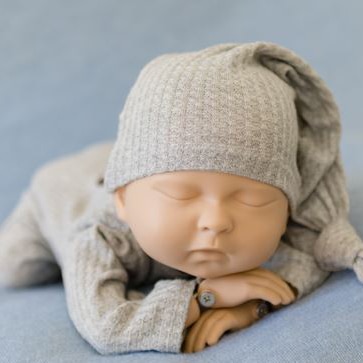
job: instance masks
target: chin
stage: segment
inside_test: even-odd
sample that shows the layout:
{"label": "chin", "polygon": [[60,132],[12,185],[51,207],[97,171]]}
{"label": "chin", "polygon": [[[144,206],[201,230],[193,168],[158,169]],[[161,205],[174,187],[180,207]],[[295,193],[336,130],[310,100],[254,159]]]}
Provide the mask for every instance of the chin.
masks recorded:
{"label": "chin", "polygon": [[226,271],[226,268],[224,267],[205,269],[201,268],[201,269],[196,268],[192,269],[176,268],[174,266],[174,268],[187,274],[194,277],[198,278],[207,279],[211,279],[220,277],[234,273],[233,271]]}
{"label": "chin", "polygon": [[212,272],[207,272],[203,273],[193,274],[194,275],[197,277],[204,279],[211,279],[221,277],[227,274],[224,272],[216,272],[210,271]]}

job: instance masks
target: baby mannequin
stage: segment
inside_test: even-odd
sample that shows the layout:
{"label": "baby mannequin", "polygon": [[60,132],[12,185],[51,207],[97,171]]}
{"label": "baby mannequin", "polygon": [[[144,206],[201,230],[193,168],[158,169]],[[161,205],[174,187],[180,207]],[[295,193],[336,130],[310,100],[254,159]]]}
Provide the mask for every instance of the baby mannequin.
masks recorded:
{"label": "baby mannequin", "polygon": [[[36,172],[13,211],[0,227],[0,285],[7,287],[21,287],[53,281],[62,277],[69,315],[79,334],[101,354],[110,354],[152,350],[163,352],[195,352],[215,343],[227,332],[244,328],[263,316],[263,306],[278,309],[312,292],[324,282],[331,272],[349,268],[354,270],[359,280],[363,282],[363,243],[348,219],[349,203],[339,146],[341,126],[338,109],[331,93],[323,81],[305,61],[291,51],[274,43],[257,42],[242,44],[220,44],[194,52],[164,54],[152,60],[143,68],[129,94],[121,114],[116,142],[92,146],[78,153],[49,163]],[[146,296],[137,289],[144,284],[155,284]],[[215,248],[219,251],[196,251]]]}
{"label": "baby mannequin", "polygon": [[[264,299],[275,305],[291,303],[294,299],[294,294],[285,282],[277,275],[268,270],[256,269],[270,258],[274,253],[286,228],[288,216],[288,201],[283,192],[273,186],[243,177],[221,173],[183,171],[159,174],[137,180],[126,186],[118,189],[114,196],[119,218],[127,222],[143,250],[154,259],[174,268],[205,279],[201,285],[200,292],[204,289],[213,290],[217,299],[212,307],[219,308],[212,317],[209,312],[204,313],[204,319],[208,316],[209,323],[201,326],[194,325],[186,340],[185,352],[200,351],[206,344],[211,345],[215,344],[225,331],[241,329],[258,319],[256,307],[258,300],[243,304],[254,299]],[[199,308],[194,296],[191,300],[186,325],[188,327],[200,318]],[[223,313],[223,324],[212,324],[218,321]],[[145,205],[154,206],[148,210]]]}

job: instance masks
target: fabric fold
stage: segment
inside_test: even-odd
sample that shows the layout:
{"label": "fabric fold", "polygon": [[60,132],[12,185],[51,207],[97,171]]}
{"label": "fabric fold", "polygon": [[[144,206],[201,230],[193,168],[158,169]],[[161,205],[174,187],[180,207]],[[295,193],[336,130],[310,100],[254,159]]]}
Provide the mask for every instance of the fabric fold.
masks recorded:
{"label": "fabric fold", "polygon": [[[64,266],[62,271],[69,315],[80,335],[102,355],[139,351],[154,350],[162,352],[180,352],[184,335],[184,327],[191,297],[196,283],[196,279],[166,279],[158,281],[150,292],[143,299],[141,293],[136,300],[127,299],[127,285],[129,280],[127,271],[123,266],[111,247],[99,232],[98,226],[91,226],[73,236],[73,240],[69,245]],[[135,292],[131,292],[131,296],[135,296]]]}

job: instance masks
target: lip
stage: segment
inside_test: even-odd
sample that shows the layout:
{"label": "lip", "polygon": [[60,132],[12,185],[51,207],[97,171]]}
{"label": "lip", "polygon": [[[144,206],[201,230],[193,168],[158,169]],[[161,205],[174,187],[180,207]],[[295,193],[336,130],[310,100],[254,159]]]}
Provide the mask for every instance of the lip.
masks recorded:
{"label": "lip", "polygon": [[203,249],[199,249],[191,251],[194,252],[216,252],[221,253],[222,251],[218,249],[212,248],[205,248]]}

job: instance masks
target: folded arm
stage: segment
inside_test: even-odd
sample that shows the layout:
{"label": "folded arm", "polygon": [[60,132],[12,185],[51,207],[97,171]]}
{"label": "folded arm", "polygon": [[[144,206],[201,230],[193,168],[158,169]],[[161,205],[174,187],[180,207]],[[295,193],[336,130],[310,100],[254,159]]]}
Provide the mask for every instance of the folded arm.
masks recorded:
{"label": "folded arm", "polygon": [[180,352],[181,348],[189,304],[197,280],[188,280],[178,279],[158,281],[148,295],[139,300],[127,300],[127,292],[128,274],[102,233],[102,225],[93,225],[75,234],[70,241],[62,271],[69,315],[79,333],[87,341],[101,354],[114,354],[135,351],[155,350],[162,352]]}

